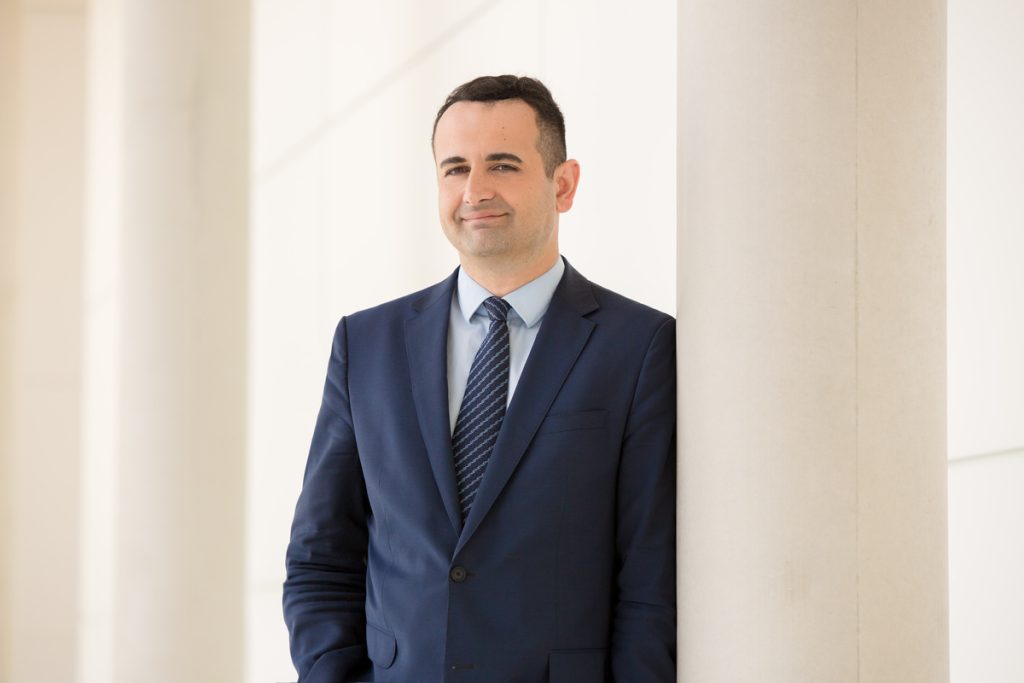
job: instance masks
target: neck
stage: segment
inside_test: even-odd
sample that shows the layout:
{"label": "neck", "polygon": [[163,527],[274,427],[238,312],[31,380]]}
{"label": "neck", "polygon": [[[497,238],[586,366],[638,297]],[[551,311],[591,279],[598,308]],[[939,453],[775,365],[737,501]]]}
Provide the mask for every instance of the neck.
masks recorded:
{"label": "neck", "polygon": [[489,263],[482,263],[475,260],[464,258],[460,259],[461,264],[469,276],[494,296],[502,297],[542,275],[554,266],[559,255],[556,247],[553,254],[526,264],[515,264],[504,267]]}

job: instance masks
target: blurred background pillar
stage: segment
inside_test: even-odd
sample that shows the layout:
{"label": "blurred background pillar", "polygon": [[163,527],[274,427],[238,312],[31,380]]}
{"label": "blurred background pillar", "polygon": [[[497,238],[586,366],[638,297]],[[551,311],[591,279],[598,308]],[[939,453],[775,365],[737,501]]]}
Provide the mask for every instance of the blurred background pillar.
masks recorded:
{"label": "blurred background pillar", "polygon": [[73,681],[76,651],[79,481],[81,378],[81,291],[85,124],[84,48],[86,28],[85,2],[0,1],[0,367],[0,622],[0,681]]}
{"label": "blurred background pillar", "polygon": [[119,154],[120,196],[117,253],[119,303],[115,339],[118,355],[116,399],[116,487],[112,670],[115,683],[200,681],[219,682],[241,681],[244,664],[244,512],[246,429],[249,93],[249,3],[242,0],[155,0],[118,3],[120,26],[124,59],[110,61],[121,73],[120,100],[121,138],[110,141]]}
{"label": "blurred background pillar", "polygon": [[939,0],[756,3],[750,0],[691,1],[679,5],[679,182],[678,291],[680,330],[680,659],[682,680],[780,683],[882,681],[934,683],[948,679],[947,641],[945,307],[945,2]]}
{"label": "blurred background pillar", "polygon": [[[12,507],[10,503],[13,492],[11,481],[13,463],[12,414],[14,401],[13,368],[14,307],[16,294],[16,279],[14,275],[16,218],[14,195],[17,161],[14,154],[1,154],[0,159],[0,676],[7,678],[10,670],[9,654],[13,630],[10,615],[10,567]],[[20,20],[13,0],[0,0],[0,101],[7,105],[0,107],[0,149],[14,150],[18,137],[15,111],[20,102],[17,61],[20,32]]]}

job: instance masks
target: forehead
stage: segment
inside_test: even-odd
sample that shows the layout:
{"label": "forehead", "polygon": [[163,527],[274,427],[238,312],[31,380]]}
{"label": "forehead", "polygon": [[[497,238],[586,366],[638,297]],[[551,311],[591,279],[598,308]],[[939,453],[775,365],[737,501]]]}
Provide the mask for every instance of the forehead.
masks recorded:
{"label": "forehead", "polygon": [[515,99],[490,102],[459,102],[451,106],[439,120],[434,137],[434,151],[438,158],[456,155],[464,156],[475,151],[484,153],[502,151],[528,152],[535,149],[539,134],[535,113],[531,107],[522,100]]}

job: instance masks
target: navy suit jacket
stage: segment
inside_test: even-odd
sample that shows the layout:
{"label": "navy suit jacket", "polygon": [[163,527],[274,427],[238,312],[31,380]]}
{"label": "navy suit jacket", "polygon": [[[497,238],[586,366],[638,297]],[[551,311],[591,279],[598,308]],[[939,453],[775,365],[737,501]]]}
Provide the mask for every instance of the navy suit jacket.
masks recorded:
{"label": "navy suit jacket", "polygon": [[461,519],[452,458],[447,384],[446,339],[456,274],[428,289],[342,319],[337,327],[325,388],[288,546],[284,606],[294,662],[303,683],[362,681],[489,683],[658,683],[675,680],[675,528],[674,524],[675,362],[673,318],[590,283],[567,264],[520,378],[469,516]]}

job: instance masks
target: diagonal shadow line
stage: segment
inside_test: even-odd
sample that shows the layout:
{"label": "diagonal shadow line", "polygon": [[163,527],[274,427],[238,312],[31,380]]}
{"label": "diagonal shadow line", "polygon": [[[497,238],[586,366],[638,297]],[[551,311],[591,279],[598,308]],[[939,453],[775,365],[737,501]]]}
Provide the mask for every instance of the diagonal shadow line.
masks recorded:
{"label": "diagonal shadow line", "polygon": [[288,149],[256,173],[253,184],[260,185],[265,184],[281,173],[285,168],[309,151],[335,128],[366,106],[378,95],[393,84],[425,58],[435,52],[451,39],[474,23],[502,0],[485,0],[414,52],[406,59],[355,96],[350,102],[326,117],[315,127],[297,141]]}
{"label": "diagonal shadow line", "polygon": [[966,455],[953,457],[948,459],[948,463],[949,467],[985,459],[990,459],[1005,456],[1024,456],[1024,446],[986,452],[975,453]]}

